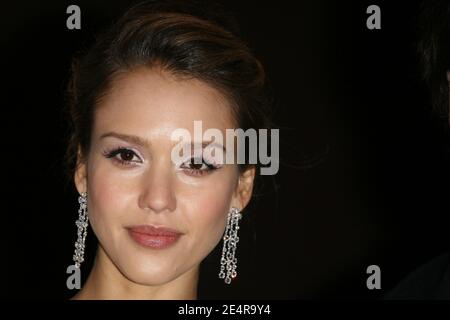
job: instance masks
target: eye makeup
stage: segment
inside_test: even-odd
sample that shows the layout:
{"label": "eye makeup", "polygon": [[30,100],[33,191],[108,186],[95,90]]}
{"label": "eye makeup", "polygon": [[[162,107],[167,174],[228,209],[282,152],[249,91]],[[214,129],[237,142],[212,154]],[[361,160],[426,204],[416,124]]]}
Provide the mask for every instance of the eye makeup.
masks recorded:
{"label": "eye makeup", "polygon": [[[143,162],[143,161],[136,151],[128,147],[116,147],[109,149],[105,149],[102,153],[105,158],[110,159],[114,163],[122,167],[134,167],[138,164]],[[178,167],[188,175],[193,176],[203,176],[210,173],[215,170],[220,169],[222,166],[214,163],[214,161],[210,161],[205,157],[192,157],[192,156],[185,159]]]}
{"label": "eye makeup", "polygon": [[[128,167],[136,166],[135,165],[135,163],[142,163],[143,161],[137,154],[135,151],[130,148],[124,147],[116,147],[116,148],[104,150],[102,153],[106,158],[121,166]],[[136,160],[133,159],[138,159]]]}
{"label": "eye makeup", "polygon": [[180,165],[180,168],[188,174],[194,176],[202,176],[212,172],[213,171],[218,169],[222,167],[221,166],[208,162],[204,157],[200,158],[191,157],[185,161]]}

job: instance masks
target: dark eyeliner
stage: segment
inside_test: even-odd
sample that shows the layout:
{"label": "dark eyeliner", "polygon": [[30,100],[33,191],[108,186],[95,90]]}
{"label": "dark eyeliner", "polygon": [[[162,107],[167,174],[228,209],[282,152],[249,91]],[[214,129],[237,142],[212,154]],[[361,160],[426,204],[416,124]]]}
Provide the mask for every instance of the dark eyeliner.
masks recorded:
{"label": "dark eyeliner", "polygon": [[127,160],[122,159],[115,157],[119,154],[124,153],[132,153],[134,159],[135,155],[141,161],[142,161],[138,155],[131,149],[123,147],[119,147],[110,151],[106,150],[102,153],[106,158],[110,159],[115,162],[122,166],[131,166],[134,164],[131,164],[137,161]]}

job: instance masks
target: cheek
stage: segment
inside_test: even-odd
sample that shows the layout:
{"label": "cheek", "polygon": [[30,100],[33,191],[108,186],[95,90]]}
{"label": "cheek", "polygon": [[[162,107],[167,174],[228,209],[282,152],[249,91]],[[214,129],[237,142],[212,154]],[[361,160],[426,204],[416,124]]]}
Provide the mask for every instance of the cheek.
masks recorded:
{"label": "cheek", "polygon": [[230,208],[231,199],[236,185],[237,178],[229,171],[222,174],[217,174],[200,185],[191,188],[190,192],[186,192],[182,202],[186,204],[185,208],[190,229],[194,234],[194,239],[202,244],[208,244],[212,249],[222,236],[226,223],[227,215]]}
{"label": "cheek", "polygon": [[88,170],[89,210],[89,216],[94,230],[96,234],[100,233],[107,234],[112,230],[113,226],[123,220],[123,216],[127,213],[126,206],[129,200],[130,194],[128,185],[119,183],[121,177],[116,177],[113,171],[105,165],[99,162],[94,160],[91,166]]}

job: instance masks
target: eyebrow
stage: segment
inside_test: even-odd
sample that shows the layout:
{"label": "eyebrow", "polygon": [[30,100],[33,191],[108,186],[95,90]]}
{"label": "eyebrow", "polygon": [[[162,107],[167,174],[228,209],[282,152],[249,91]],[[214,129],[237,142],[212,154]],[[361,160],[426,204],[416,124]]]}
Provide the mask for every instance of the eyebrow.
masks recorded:
{"label": "eyebrow", "polygon": [[108,132],[101,135],[100,138],[101,139],[109,137],[113,137],[132,143],[142,146],[147,146],[147,148],[150,144],[148,141],[137,136],[132,135],[128,135],[115,132]]}
{"label": "eyebrow", "polygon": [[[139,145],[140,146],[147,147],[151,146],[149,141],[138,136],[130,135],[115,132],[111,132],[113,131],[102,134],[100,137],[100,139],[111,137],[117,138],[131,143]],[[226,150],[227,149],[223,145],[216,142],[210,141],[202,141],[202,148],[204,148],[209,145],[214,146],[221,147],[225,152]],[[191,146],[195,146],[195,142],[191,142]]]}

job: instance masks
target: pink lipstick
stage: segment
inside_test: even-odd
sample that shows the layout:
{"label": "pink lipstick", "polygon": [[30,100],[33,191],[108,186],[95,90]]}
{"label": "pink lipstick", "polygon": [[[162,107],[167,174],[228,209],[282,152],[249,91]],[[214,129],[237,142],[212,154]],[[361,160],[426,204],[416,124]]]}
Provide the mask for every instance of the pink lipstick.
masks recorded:
{"label": "pink lipstick", "polygon": [[140,226],[133,226],[127,228],[130,235],[133,240],[144,247],[156,249],[162,249],[167,248],[171,246],[176,243],[179,238],[181,237],[182,233],[176,230],[168,228],[162,227],[157,227],[149,225],[142,225]]}

